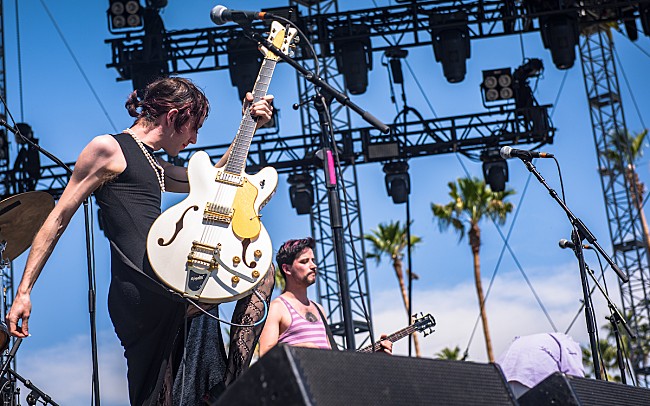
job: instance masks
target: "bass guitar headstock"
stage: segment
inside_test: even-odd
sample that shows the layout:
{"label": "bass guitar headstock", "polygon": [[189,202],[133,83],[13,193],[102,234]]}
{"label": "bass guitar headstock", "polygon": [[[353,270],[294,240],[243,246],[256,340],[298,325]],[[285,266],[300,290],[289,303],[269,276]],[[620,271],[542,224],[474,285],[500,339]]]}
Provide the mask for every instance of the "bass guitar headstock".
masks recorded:
{"label": "bass guitar headstock", "polygon": [[423,333],[424,337],[435,331],[433,329],[437,323],[431,314],[423,315],[421,312],[419,317],[416,315],[413,316],[414,320],[412,325],[417,331]]}

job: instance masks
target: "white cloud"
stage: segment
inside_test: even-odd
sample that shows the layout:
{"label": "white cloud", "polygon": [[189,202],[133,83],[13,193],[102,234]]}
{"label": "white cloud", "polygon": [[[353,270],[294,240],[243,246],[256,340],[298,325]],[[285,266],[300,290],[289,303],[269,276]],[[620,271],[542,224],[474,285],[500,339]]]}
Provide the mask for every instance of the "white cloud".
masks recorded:
{"label": "white cloud", "polygon": [[[86,334],[73,337],[63,344],[18,355],[20,372],[61,405],[84,406],[90,404],[91,384],[91,358],[89,338]],[[473,281],[468,281],[454,286],[414,290],[414,311],[432,314],[437,322],[434,334],[419,338],[423,356],[432,357],[443,348],[459,346],[461,350],[465,350],[478,314],[478,305]],[[519,272],[504,274],[497,277],[487,302],[488,319],[495,357],[504,351],[515,336],[549,331],[553,330]],[[575,265],[571,264],[553,269],[540,269],[527,272],[531,282],[559,331],[564,331],[578,311],[582,297],[579,274]],[[103,331],[99,335],[100,385],[103,405],[122,406],[128,404],[126,381],[126,368],[122,349],[112,331]],[[373,292],[373,316],[376,332],[392,333],[406,326],[407,320],[399,290],[395,289]],[[469,360],[483,362],[487,359],[480,321],[469,349]],[[584,312],[580,312],[573,328],[569,333],[579,342],[587,345],[588,339],[585,325]],[[597,291],[594,295],[598,326],[604,324],[604,318],[608,313],[601,295]],[[407,340],[402,340],[393,347],[395,354],[406,355],[408,351]],[[21,389],[22,399],[30,392]],[[609,287],[616,287],[616,281],[611,281]],[[484,290],[489,282],[484,279]]]}
{"label": "white cloud", "polygon": [[[433,314],[437,324],[434,333],[426,337],[419,337],[423,357],[432,357],[443,348],[459,346],[463,352],[467,346],[478,315],[478,303],[474,281],[468,281],[451,287],[424,289],[414,289],[414,311]],[[495,358],[506,349],[515,336],[554,331],[522,276],[518,272],[497,276],[486,304],[488,322]],[[579,313],[582,297],[580,277],[575,265],[568,265],[554,269],[535,270],[527,273],[531,283],[558,331],[564,332],[578,313],[578,317],[569,334],[577,341],[584,344],[588,343],[584,312]],[[398,289],[373,292],[373,318],[376,332],[391,333],[404,327],[408,321]],[[481,362],[487,361],[487,357],[482,326],[480,322],[469,347],[469,360]],[[601,294],[597,290],[594,294],[597,326],[603,325],[605,316],[609,314]],[[408,340],[402,340],[394,345],[395,354],[407,355],[408,351]],[[487,292],[488,281],[484,277],[483,288]],[[613,282],[609,286],[618,286]]]}
{"label": "white cloud", "polygon": [[[92,369],[90,343],[89,335],[77,335],[62,344],[21,354],[19,349],[17,357],[19,372],[24,378],[28,379],[42,391],[48,395],[60,405],[83,406],[90,404],[92,388]],[[129,404],[126,381],[126,362],[122,355],[123,351],[112,330],[98,333],[98,344],[99,372],[101,396],[101,404],[109,406],[124,406]],[[21,399],[25,398],[29,392],[24,386],[21,390]]]}

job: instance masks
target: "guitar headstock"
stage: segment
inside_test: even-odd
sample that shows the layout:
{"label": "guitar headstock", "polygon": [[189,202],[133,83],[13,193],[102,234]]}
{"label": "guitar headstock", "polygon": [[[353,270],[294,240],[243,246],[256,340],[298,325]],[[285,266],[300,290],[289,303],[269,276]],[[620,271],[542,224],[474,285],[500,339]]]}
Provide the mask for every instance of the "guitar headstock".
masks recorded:
{"label": "guitar headstock", "polygon": [[[298,37],[296,37],[297,31],[295,28],[291,27],[287,30],[279,21],[273,21],[269,33],[268,40],[285,55],[292,56],[293,51],[291,49],[298,40]],[[276,54],[264,47],[259,50],[263,53],[265,58],[277,61],[280,59]]]}
{"label": "guitar headstock", "polygon": [[420,312],[420,316],[414,315],[414,319],[413,324],[414,328],[419,332],[423,333],[424,337],[434,332],[433,327],[435,327],[436,323],[435,319],[429,314],[423,316]]}

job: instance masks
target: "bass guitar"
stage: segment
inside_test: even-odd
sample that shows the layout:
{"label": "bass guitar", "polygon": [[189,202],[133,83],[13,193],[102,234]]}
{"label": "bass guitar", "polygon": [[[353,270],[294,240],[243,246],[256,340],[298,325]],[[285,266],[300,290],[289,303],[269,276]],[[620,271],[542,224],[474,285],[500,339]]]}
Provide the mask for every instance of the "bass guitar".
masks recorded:
{"label": "bass guitar", "polygon": [[[235,300],[247,295],[262,281],[272,263],[273,253],[271,240],[260,219],[259,212],[276,191],[278,176],[276,170],[269,166],[254,175],[245,174],[245,165],[257,122],[247,110],[244,114],[225,165],[220,168],[214,166],[206,152],[201,151],[194,154],[188,164],[188,176],[190,191],[186,199],[164,211],[153,224],[147,237],[147,249],[150,262],[155,273],[165,285],[186,297],[205,303],[219,303]],[[263,47],[264,59],[253,89],[254,103],[266,95],[274,69],[279,57]],[[296,29],[286,29],[279,23],[273,21],[268,40],[287,55],[296,35]]]}
{"label": "bass guitar", "polygon": [[[390,335],[385,339],[393,343],[415,332],[422,332],[425,337],[433,332],[433,328],[436,324],[435,320],[429,313],[414,320],[413,324]],[[381,350],[380,340],[378,341],[373,344],[358,350],[356,352],[367,353],[379,351]]]}

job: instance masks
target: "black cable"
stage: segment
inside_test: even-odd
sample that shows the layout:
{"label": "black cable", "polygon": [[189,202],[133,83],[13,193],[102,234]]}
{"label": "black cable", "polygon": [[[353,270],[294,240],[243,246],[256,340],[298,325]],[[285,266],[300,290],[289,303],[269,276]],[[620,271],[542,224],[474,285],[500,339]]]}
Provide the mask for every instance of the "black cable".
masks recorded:
{"label": "black cable", "polygon": [[564,188],[563,179],[560,166],[558,160],[553,156],[552,158],[555,162],[558,172],[559,179],[560,183],[562,197],[562,201],[566,204],[565,196],[565,192]]}
{"label": "black cable", "polygon": [[304,41],[307,45],[310,51],[312,58],[314,62],[314,73],[317,78],[320,74],[320,67],[318,57],[308,36],[306,36],[298,26],[288,19],[274,14],[273,18],[283,22],[295,28],[300,36],[301,36],[300,41]]}
{"label": "black cable", "polygon": [[[524,271],[515,254],[509,246],[508,241],[516,223],[523,200],[526,195],[532,174],[529,174],[523,191],[508,232],[507,236],[504,236],[500,228],[494,219],[492,220],[504,243],[501,253],[494,270],[484,298],[484,306],[487,301],[494,281],[499,269],[502,257],[505,249],[508,249],[524,279],[531,290],[547,319],[555,331],[557,331],[555,324],[549,314]],[[465,351],[466,357],[480,320],[480,313],[476,320]],[[470,173],[458,155],[456,154],[458,160],[466,174],[469,178]]]}
{"label": "black cable", "polygon": [[638,116],[643,128],[647,128],[645,124],[635,97],[624,69],[616,48],[612,45],[616,62],[618,62],[619,67],[624,79],[627,88]]}
{"label": "black cable", "polygon": [[54,26],[62,41],[80,72],[86,83],[90,89],[95,98],[104,114],[113,128],[114,132],[118,132],[116,125],[115,125],[90,81],[76,56],[66,39],[63,33],[55,19],[47,6],[43,0],[39,0],[47,14]]}
{"label": "black cable", "polygon": [[428,97],[416,75],[414,73],[410,65],[406,59],[405,58],[405,63],[409,71],[414,79],[417,86],[421,93],[435,118],[438,118],[438,116]]}

